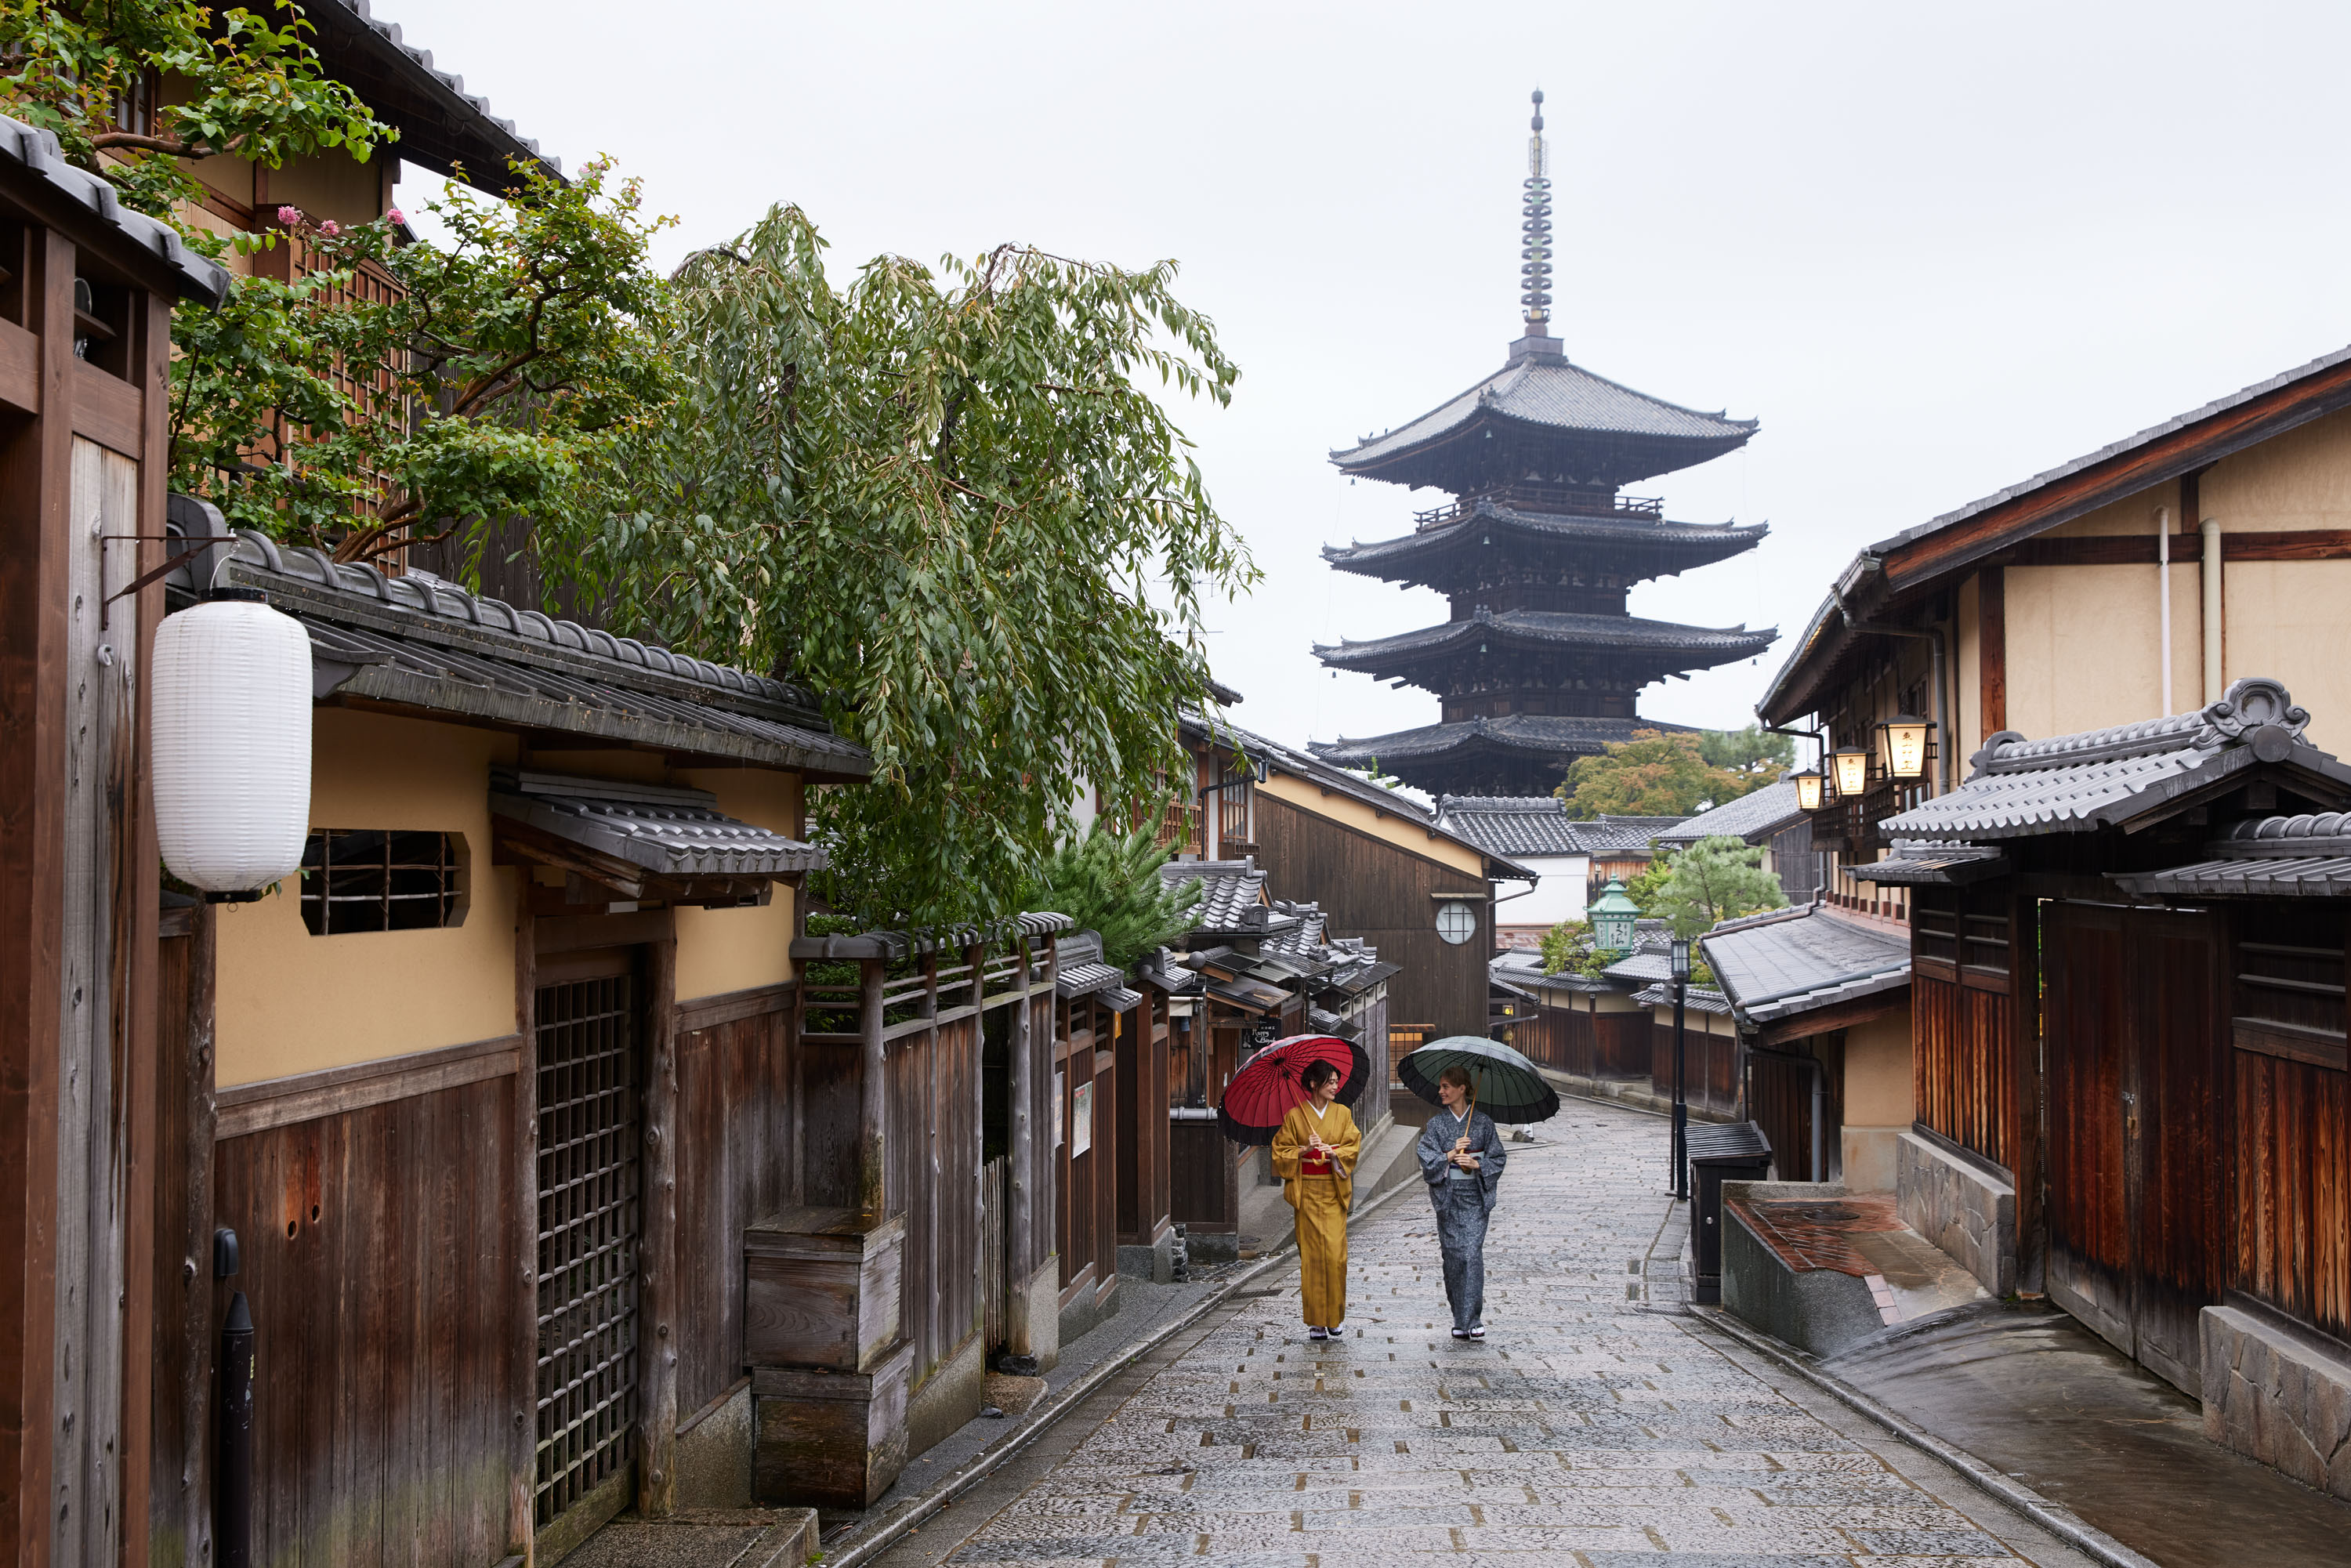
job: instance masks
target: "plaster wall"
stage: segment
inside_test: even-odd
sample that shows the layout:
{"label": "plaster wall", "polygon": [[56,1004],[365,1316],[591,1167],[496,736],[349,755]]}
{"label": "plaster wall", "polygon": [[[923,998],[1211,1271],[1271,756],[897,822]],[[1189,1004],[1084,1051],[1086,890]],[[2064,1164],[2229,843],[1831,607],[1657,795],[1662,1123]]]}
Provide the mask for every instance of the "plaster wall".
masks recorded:
{"label": "plaster wall", "polygon": [[[2007,727],[2035,737],[2130,723],[2162,716],[2159,609],[2154,567],[2131,565],[2011,567],[2006,570]],[[2172,568],[2174,705],[2180,712],[2199,705],[2200,693],[2198,568],[2192,563]]]}
{"label": "plaster wall", "polygon": [[1951,764],[1954,781],[1965,779],[1967,758],[1980,748],[1988,731],[1983,722],[1981,694],[1980,579],[1971,575],[1959,588],[1954,612],[1955,634],[1952,657],[1957,668],[1957,715],[1959,737]]}
{"label": "plaster wall", "polygon": [[432,831],[462,834],[465,842],[467,909],[462,925],[454,928],[312,936],[301,921],[297,878],[257,903],[219,906],[216,981],[217,1082],[223,1087],[509,1035],[517,1027],[514,946],[518,878],[511,869],[492,866],[487,805],[488,769],[514,759],[514,741],[487,730],[323,707],[315,713],[311,827]]}
{"label": "plaster wall", "polygon": [[1496,904],[1496,919],[1501,925],[1554,925],[1563,921],[1583,919],[1587,891],[1589,857],[1580,856],[1515,857],[1517,862],[1538,873],[1539,880],[1530,893],[1511,897],[1524,883],[1509,883],[1498,890],[1499,897],[1510,900]]}
{"label": "plaster wall", "polygon": [[[795,889],[780,883],[773,884],[769,904],[729,909],[679,908],[674,914],[677,934],[676,998],[681,1001],[786,982],[795,974],[789,949],[794,928]],[[745,768],[681,770],[669,777],[676,786],[709,790],[718,798],[717,810],[746,821],[797,839],[803,834],[802,785],[798,776]]]}
{"label": "plaster wall", "polygon": [[1907,1005],[1844,1031],[1844,1121],[1840,1138],[1841,1167],[1846,1186],[1855,1191],[1893,1191],[1897,1186],[1897,1143],[1915,1120],[1911,1018]]}
{"label": "plaster wall", "polygon": [[1463,885],[1472,891],[1483,885],[1484,856],[1472,847],[1430,831],[1423,821],[1378,809],[1348,794],[1326,790],[1312,782],[1275,771],[1259,789],[1266,794],[1302,810],[1356,829],[1463,873],[1469,881]]}

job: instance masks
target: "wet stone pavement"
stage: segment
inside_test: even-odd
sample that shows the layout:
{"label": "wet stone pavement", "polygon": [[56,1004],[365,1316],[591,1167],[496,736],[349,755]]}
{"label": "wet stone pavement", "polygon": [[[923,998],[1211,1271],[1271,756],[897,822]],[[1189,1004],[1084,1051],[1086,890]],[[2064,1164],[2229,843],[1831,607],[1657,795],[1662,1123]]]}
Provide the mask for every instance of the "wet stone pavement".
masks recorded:
{"label": "wet stone pavement", "polygon": [[1650,1260],[1679,1250],[1678,1216],[1664,1192],[1666,1124],[1653,1117],[1573,1101],[1534,1147],[1514,1145],[1488,1245],[1487,1342],[1451,1339],[1430,1211],[1419,1193],[1404,1193],[1354,1230],[1345,1337],[1323,1345],[1304,1338],[1294,1277],[1218,1312],[1065,1419],[1052,1436],[883,1557],[893,1568],[956,1564],[1143,1564],[1206,1556],[1225,1568],[1364,1568],[1452,1563],[1737,1565],[1870,1565],[1874,1568],[1956,1568],[2000,1563],[2079,1564],[2086,1560],[1840,1406],[1677,1313],[1675,1272]]}

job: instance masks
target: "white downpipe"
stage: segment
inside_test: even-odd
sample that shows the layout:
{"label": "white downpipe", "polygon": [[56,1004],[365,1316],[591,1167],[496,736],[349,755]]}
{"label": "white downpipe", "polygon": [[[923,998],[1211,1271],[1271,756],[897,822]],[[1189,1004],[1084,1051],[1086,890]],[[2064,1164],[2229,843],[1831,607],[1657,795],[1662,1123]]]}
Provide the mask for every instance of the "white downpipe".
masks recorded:
{"label": "white downpipe", "polygon": [[2158,529],[2158,579],[2160,684],[2161,704],[2158,716],[2168,716],[2175,711],[2172,664],[2172,622],[2169,588],[2169,507],[2158,506],[2156,514]]}
{"label": "white downpipe", "polygon": [[2208,705],[2220,700],[2224,694],[2222,675],[2223,632],[2222,556],[2220,523],[2216,518],[2202,519],[2202,618],[2203,702]]}

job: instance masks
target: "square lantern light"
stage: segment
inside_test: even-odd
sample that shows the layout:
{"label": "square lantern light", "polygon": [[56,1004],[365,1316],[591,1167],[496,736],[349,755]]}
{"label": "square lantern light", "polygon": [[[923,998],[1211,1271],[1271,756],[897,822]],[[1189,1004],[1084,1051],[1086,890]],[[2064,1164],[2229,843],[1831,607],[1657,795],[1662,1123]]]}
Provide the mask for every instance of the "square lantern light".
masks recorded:
{"label": "square lantern light", "polygon": [[1837,750],[1833,757],[1836,790],[1840,797],[1857,797],[1866,792],[1869,774],[1870,753],[1866,749],[1857,748]]}
{"label": "square lantern light", "polygon": [[1630,899],[1620,878],[1612,876],[1600,896],[1590,906],[1589,914],[1595,947],[1602,951],[1618,952],[1629,950],[1634,945],[1635,927],[1640,913],[1638,906]]}
{"label": "square lantern light", "polygon": [[1904,713],[1877,724],[1878,755],[1883,771],[1889,777],[1909,779],[1921,778],[1926,770],[1928,742],[1933,723]]}
{"label": "square lantern light", "polygon": [[1689,939],[1677,937],[1671,942],[1670,957],[1670,971],[1674,979],[1679,982],[1687,982],[1691,973],[1691,945]]}
{"label": "square lantern light", "polygon": [[1800,810],[1808,813],[1819,811],[1823,802],[1824,779],[1818,768],[1807,768],[1791,775],[1796,789],[1797,801]]}

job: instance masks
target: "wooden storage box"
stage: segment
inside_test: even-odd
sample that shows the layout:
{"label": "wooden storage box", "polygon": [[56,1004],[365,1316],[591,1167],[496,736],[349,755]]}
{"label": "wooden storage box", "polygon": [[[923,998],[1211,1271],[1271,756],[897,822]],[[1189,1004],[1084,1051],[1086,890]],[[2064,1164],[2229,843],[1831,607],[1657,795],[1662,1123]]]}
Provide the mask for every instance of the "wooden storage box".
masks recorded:
{"label": "wooden storage box", "polygon": [[780,1211],[746,1228],[745,1349],[752,1367],[789,1367],[857,1374],[872,1372],[900,1340],[902,1259],[906,1223],[903,1214],[876,1221],[850,1209],[805,1207]]}
{"label": "wooden storage box", "polygon": [[752,1384],[756,1434],[753,1473],[754,1498],[758,1503],[862,1511],[876,1502],[904,1470],[908,1456],[906,1409],[914,1345],[903,1339],[882,1349],[870,1371],[855,1374],[755,1366]]}

